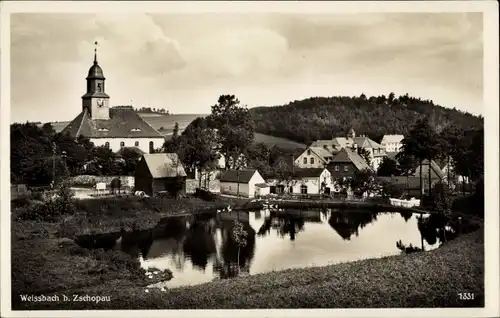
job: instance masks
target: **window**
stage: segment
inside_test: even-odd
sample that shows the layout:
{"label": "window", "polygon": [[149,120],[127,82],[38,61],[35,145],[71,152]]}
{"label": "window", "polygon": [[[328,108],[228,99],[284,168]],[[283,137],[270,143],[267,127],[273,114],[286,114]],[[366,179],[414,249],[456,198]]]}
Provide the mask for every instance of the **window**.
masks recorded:
{"label": "window", "polygon": [[99,92],[103,92],[102,91],[101,83],[98,83],[97,87],[97,91]]}
{"label": "window", "polygon": [[310,164],[314,164],[314,159],[312,156],[310,159]]}
{"label": "window", "polygon": [[348,166],[346,166],[348,165],[344,166],[344,172],[348,172]]}
{"label": "window", "polygon": [[322,146],[325,148],[323,149],[328,149],[328,146],[326,145]]}
{"label": "window", "polygon": [[307,186],[305,185],[301,185],[300,190],[301,188],[301,194],[307,194]]}
{"label": "window", "polygon": [[339,167],[337,164],[335,167],[335,171],[339,171]]}
{"label": "window", "polygon": [[105,142],[105,147],[108,148],[110,147],[110,143],[109,142]]}
{"label": "window", "polygon": [[135,141],[135,147],[139,147],[139,141]]}
{"label": "window", "polygon": [[303,160],[303,163],[306,164],[307,164],[307,160],[306,156]]}
{"label": "window", "polygon": [[289,186],[289,193],[293,193],[293,186]]}
{"label": "window", "polygon": [[141,129],[135,128],[131,129],[132,132],[136,132],[141,131]]}
{"label": "window", "polygon": [[310,155],[311,153],[311,151],[309,150],[307,150],[307,155]]}
{"label": "window", "polygon": [[151,141],[149,143],[149,152],[152,153],[153,153],[154,149],[154,143],[155,142]]}
{"label": "window", "polygon": [[125,144],[122,140],[122,142],[120,142],[120,146],[122,149],[125,145]]}

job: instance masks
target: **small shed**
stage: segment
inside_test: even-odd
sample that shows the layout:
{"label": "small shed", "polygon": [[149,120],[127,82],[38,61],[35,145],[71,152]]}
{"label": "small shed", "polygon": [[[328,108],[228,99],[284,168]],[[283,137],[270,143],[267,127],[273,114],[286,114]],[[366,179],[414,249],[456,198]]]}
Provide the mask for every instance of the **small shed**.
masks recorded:
{"label": "small shed", "polygon": [[152,154],[143,154],[137,165],[135,173],[135,191],[143,191],[148,195],[152,196],[161,192],[168,192],[174,195],[181,193],[185,193],[186,189],[186,172],[176,153],[156,153]]}
{"label": "small shed", "polygon": [[228,170],[222,173],[220,180],[220,190],[221,194],[237,195],[245,197],[254,197],[256,192],[257,184],[259,184],[258,188],[261,189],[261,185],[266,183],[264,179],[256,169],[244,169],[240,170]]}

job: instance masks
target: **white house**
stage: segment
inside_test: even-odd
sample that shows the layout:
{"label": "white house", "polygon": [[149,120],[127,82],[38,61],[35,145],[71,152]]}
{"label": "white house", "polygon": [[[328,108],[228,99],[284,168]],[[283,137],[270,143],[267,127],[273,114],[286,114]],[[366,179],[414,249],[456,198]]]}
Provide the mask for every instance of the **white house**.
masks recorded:
{"label": "white house", "polygon": [[384,147],[386,152],[390,153],[394,152],[398,152],[400,151],[403,144],[402,145],[403,138],[404,140],[404,135],[394,135],[388,134],[390,135],[384,135],[382,139],[380,144]]}
{"label": "white house", "polygon": [[96,55],[95,53],[93,65],[89,69],[87,79],[86,92],[82,97],[82,110],[62,131],[62,133],[68,133],[71,137],[77,138],[82,135],[88,138],[93,142],[95,146],[105,146],[116,152],[125,147],[135,147],[140,149],[146,153],[151,153],[153,149],[160,148],[164,142],[164,136],[143,119],[134,111],[132,106],[124,106],[110,107],[110,97],[105,92],[105,79],[102,69],[98,64]]}
{"label": "white house", "polygon": [[271,186],[270,191],[272,193],[281,193],[304,194],[314,194],[329,193],[332,189],[332,182],[331,173],[325,168],[295,168],[292,179],[288,182],[275,179],[269,180],[268,184]]}
{"label": "white house", "polygon": [[387,154],[383,146],[364,135],[356,136],[355,131],[351,128],[346,137],[335,137],[330,140],[319,140],[314,142],[294,161],[295,165],[301,168],[323,168],[329,163],[342,148],[352,148],[350,149],[362,148],[368,151],[370,155],[371,166],[376,171]]}
{"label": "white house", "polygon": [[[222,173],[220,179],[220,193],[223,194],[233,195],[237,195],[250,198],[250,197],[254,197],[256,193],[262,195],[264,190],[260,190],[263,184],[267,184],[264,179],[256,169],[243,169],[241,170],[228,170]],[[260,188],[257,191],[256,188]]]}

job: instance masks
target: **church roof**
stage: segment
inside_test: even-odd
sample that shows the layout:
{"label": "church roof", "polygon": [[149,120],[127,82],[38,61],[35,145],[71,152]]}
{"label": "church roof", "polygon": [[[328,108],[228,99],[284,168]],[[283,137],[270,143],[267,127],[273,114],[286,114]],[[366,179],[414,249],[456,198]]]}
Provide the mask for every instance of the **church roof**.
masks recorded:
{"label": "church roof", "polygon": [[131,106],[122,106],[118,107],[111,107],[109,110],[109,119],[91,119],[86,109],[83,111],[62,130],[62,133],[67,133],[76,138],[81,135],[90,138],[164,138],[163,135],[154,128],[136,113]]}
{"label": "church roof", "polygon": [[89,68],[87,79],[105,79],[102,68],[96,63],[98,62],[94,62],[94,64]]}

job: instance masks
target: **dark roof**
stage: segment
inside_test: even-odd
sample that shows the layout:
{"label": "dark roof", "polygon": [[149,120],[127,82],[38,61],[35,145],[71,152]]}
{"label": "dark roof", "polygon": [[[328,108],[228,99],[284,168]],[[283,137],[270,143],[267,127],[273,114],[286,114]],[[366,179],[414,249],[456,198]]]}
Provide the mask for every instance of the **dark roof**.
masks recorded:
{"label": "dark roof", "polygon": [[294,171],[294,177],[301,178],[311,178],[320,177],[323,172],[326,169],[324,168],[295,168]]}
{"label": "dark roof", "polygon": [[256,169],[243,169],[241,170],[227,170],[222,174],[220,178],[220,182],[231,182],[248,183],[257,171]]}
{"label": "dark roof", "polygon": [[353,163],[355,167],[359,170],[367,169],[371,169],[367,162],[357,153],[347,148],[342,148],[339,152],[331,161],[331,163]]}
{"label": "dark roof", "polygon": [[76,138],[81,135],[90,138],[163,138],[163,135],[155,129],[136,113],[131,106],[110,107],[109,112],[110,118],[106,120],[100,119],[91,119],[86,109],[83,111],[62,130],[62,133],[67,133]]}
{"label": "dark roof", "polygon": [[94,60],[94,61],[93,65],[89,68],[87,79],[100,79],[104,80],[105,78],[103,74],[102,68],[98,65],[97,60]]}
{"label": "dark roof", "polygon": [[153,178],[157,179],[158,178],[185,177],[187,176],[183,166],[178,157],[177,153],[157,153],[153,154],[144,154],[141,159],[145,162]]}

